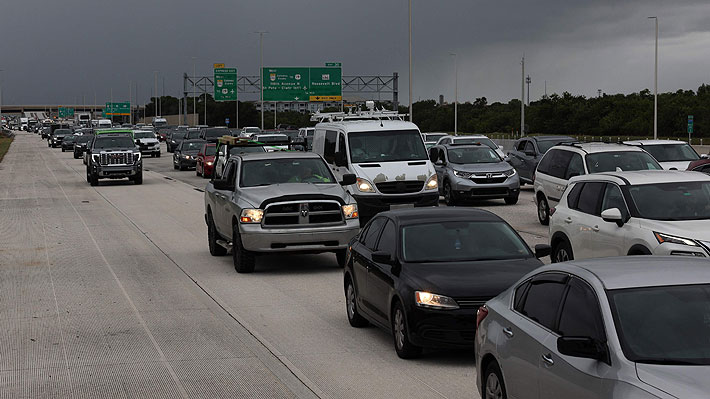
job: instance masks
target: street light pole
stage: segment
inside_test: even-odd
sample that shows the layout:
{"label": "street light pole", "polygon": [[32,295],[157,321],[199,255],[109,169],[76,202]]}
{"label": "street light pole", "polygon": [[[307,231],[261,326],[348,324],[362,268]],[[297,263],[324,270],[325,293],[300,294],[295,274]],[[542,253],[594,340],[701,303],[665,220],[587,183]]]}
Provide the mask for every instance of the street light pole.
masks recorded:
{"label": "street light pole", "polygon": [[154,118],[158,116],[158,72],[156,69],[154,72],[154,98],[153,96],[154,102],[154,114]]}
{"label": "street light pole", "polygon": [[531,79],[529,75],[528,75],[525,80],[525,81],[527,85],[527,106],[531,105],[530,104],[530,87]]}
{"label": "street light pole", "polygon": [[[4,70],[0,69],[0,130],[2,130],[2,98],[3,74]],[[51,110],[50,113],[51,115]]]}
{"label": "street light pole", "polygon": [[521,77],[521,122],[520,135],[521,137],[525,135],[525,100],[524,102],[525,96],[525,69],[524,54],[521,61],[522,70]]}
{"label": "street light pole", "polygon": [[658,68],[658,34],[659,30],[658,25],[658,17],[647,17],[655,20],[655,55],[654,78],[654,140],[658,139],[657,132],[657,98]]}
{"label": "street light pole", "polygon": [[260,96],[261,118],[261,130],[264,131],[264,103],[263,88],[264,84],[263,77],[263,35],[268,31],[256,31],[259,35],[259,42],[260,64]]}
{"label": "street light pole", "polygon": [[[196,57],[192,56],[194,57],[190,57],[193,61],[193,74],[192,78],[193,88],[193,114],[196,114],[196,95],[195,97],[196,91],[195,85],[196,73],[196,65],[195,63]],[[199,117],[198,120],[196,124],[195,125],[199,124]]]}
{"label": "street light pole", "polygon": [[455,53],[450,53],[450,55],[454,57],[455,86],[455,90],[454,113],[454,135],[457,135],[457,119],[458,121],[457,114],[458,92],[458,81],[457,54]]}
{"label": "street light pole", "polygon": [[412,65],[412,0],[409,0],[408,18],[409,22],[409,119],[411,123],[413,120],[413,110],[412,106],[413,92],[413,83],[412,74],[413,70]]}

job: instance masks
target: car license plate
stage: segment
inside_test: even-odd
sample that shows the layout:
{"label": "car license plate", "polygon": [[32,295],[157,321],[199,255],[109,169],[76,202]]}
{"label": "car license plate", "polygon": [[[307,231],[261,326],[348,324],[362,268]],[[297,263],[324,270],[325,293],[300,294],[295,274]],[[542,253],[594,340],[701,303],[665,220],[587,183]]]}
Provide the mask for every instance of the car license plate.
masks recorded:
{"label": "car license plate", "polygon": [[414,204],[394,204],[390,205],[390,210],[393,210],[407,208],[413,208],[414,206]]}

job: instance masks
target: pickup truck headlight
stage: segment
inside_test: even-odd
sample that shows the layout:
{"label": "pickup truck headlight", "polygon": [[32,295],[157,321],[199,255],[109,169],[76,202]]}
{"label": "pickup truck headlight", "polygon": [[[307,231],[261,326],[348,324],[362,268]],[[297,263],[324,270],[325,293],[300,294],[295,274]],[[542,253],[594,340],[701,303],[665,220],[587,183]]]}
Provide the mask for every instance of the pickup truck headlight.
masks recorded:
{"label": "pickup truck headlight", "polygon": [[469,178],[472,174],[473,173],[461,171],[455,170],[453,171],[455,176],[461,178]]}
{"label": "pickup truck headlight", "polygon": [[358,208],[357,209],[357,204],[348,204],[342,206],[342,210],[344,215],[346,219],[355,219],[359,217]]}
{"label": "pickup truck headlight", "polygon": [[375,192],[373,185],[367,180],[361,178],[357,178],[356,183],[357,187],[360,192]]}
{"label": "pickup truck headlight", "polygon": [[257,224],[262,222],[263,216],[264,211],[260,209],[245,208],[247,209],[243,209],[240,215],[240,222],[242,223]]}
{"label": "pickup truck headlight", "polygon": [[438,179],[436,174],[433,174],[427,181],[425,185],[425,189],[428,190],[434,190],[438,189]]}
{"label": "pickup truck headlight", "polygon": [[683,245],[692,246],[698,246],[698,244],[693,240],[676,236],[674,236],[657,232],[654,232],[654,235],[659,243],[660,244],[667,242],[668,243]]}
{"label": "pickup truck headlight", "polygon": [[98,154],[92,154],[92,157],[93,161],[98,162],[99,162],[99,159],[100,155]]}
{"label": "pickup truck headlight", "polygon": [[415,302],[417,306],[421,307],[437,309],[458,309],[459,306],[454,299],[446,296],[431,293],[423,291],[415,291]]}
{"label": "pickup truck headlight", "polygon": [[514,169],[509,169],[511,170],[504,171],[503,174],[508,177],[511,177],[515,175],[516,174],[516,170]]}

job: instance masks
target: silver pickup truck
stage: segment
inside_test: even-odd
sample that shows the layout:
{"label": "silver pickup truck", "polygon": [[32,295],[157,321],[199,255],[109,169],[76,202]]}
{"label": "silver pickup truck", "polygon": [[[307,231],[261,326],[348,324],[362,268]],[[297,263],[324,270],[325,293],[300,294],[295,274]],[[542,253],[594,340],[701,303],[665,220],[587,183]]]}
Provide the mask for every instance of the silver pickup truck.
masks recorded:
{"label": "silver pickup truck", "polygon": [[254,270],[256,254],[282,252],[311,253],[334,252],[341,267],[346,263],[346,247],[359,230],[358,210],[355,200],[341,187],[356,183],[354,174],[343,176],[343,181],[338,182],[324,161],[318,154],[290,151],[267,153],[245,153],[231,156],[226,162],[222,176],[209,182],[205,191],[205,220],[208,226],[208,240],[210,253],[214,256],[225,255],[231,250],[236,271],[240,273],[248,273]]}

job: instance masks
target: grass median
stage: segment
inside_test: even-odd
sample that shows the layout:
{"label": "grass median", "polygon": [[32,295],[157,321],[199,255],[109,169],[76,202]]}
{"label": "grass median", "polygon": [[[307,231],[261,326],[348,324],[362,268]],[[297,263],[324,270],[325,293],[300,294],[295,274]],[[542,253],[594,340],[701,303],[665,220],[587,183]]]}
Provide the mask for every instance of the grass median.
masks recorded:
{"label": "grass median", "polygon": [[4,137],[1,133],[0,136],[0,162],[2,162],[4,156],[7,152],[9,149],[10,145],[13,140],[13,137]]}

